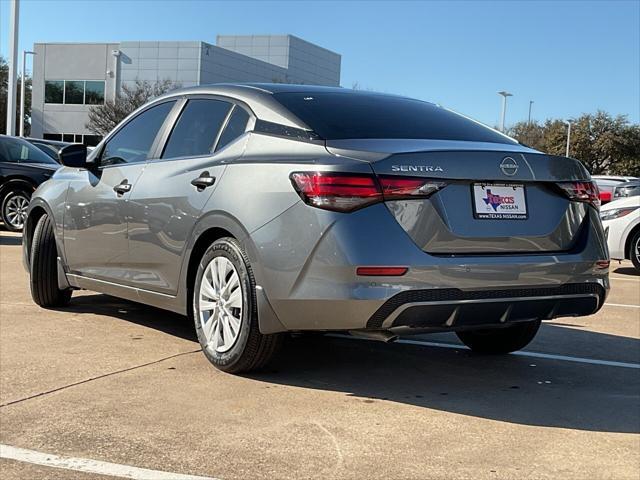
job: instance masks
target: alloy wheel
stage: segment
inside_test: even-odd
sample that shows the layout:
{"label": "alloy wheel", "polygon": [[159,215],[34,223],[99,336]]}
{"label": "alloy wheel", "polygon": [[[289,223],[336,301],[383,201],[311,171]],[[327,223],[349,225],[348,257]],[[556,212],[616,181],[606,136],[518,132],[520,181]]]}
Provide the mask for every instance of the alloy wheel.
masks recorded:
{"label": "alloy wheel", "polygon": [[239,335],[242,322],[243,296],[238,273],[232,262],[225,257],[220,256],[214,258],[207,266],[202,278],[198,294],[198,310],[202,331],[206,340],[207,347],[220,353],[226,352],[232,348]]}
{"label": "alloy wheel", "polygon": [[29,199],[20,193],[9,198],[5,204],[5,208],[4,217],[11,227],[18,229],[22,229],[24,225],[29,204]]}

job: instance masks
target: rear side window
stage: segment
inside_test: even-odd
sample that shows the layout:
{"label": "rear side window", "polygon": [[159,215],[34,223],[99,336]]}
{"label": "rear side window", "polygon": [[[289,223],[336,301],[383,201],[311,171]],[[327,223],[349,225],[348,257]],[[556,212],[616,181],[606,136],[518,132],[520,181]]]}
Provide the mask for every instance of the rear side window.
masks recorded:
{"label": "rear side window", "polygon": [[379,94],[347,92],[343,93],[276,93],[273,97],[304,122],[322,138],[329,140],[378,138],[383,139],[432,139],[470,141],[515,144],[518,143],[485,126],[431,103],[400,97]]}
{"label": "rear side window", "polygon": [[101,165],[108,165],[141,161],[146,160],[155,139],[167,116],[175,104],[175,101],[168,101],[150,108],[135,117],[125,125],[111,138],[106,143],[101,159]]}
{"label": "rear side window", "polygon": [[245,132],[249,118],[249,114],[241,107],[235,106],[230,118],[220,138],[216,147],[216,151],[223,148]]}
{"label": "rear side window", "polygon": [[175,125],[165,148],[162,158],[170,158],[205,155],[210,154],[219,131],[231,107],[231,103],[210,99],[191,99],[187,104]]}

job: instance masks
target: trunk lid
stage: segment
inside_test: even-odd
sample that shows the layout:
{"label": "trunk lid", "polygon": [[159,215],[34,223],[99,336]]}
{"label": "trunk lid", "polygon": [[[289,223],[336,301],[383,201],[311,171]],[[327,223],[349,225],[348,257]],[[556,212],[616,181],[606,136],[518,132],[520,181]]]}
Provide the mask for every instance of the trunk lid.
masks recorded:
{"label": "trunk lid", "polygon": [[588,219],[588,204],[570,201],[557,186],[557,182],[590,181],[590,176],[580,162],[569,158],[546,155],[524,146],[507,144],[426,140],[376,140],[327,141],[327,149],[333,154],[368,161],[376,175],[420,177],[444,180],[447,186],[426,199],[414,199],[387,201],[386,205],[404,230],[423,251],[432,254],[511,254],[560,252],[569,250],[576,244]]}

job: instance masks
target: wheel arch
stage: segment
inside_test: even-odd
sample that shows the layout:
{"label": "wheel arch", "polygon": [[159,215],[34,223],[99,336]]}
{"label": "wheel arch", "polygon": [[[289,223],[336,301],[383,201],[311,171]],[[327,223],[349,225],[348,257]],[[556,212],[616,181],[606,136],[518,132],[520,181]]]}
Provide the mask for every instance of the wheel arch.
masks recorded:
{"label": "wheel arch", "polygon": [[273,333],[286,330],[271,307],[261,282],[262,276],[261,264],[255,247],[248,233],[237,219],[227,214],[218,212],[210,214],[202,218],[194,228],[191,236],[192,240],[185,251],[180,284],[182,287],[178,294],[179,303],[183,305],[185,313],[190,315],[192,310],[191,297],[195,282],[195,278],[200,259],[208,247],[219,238],[231,237],[238,241],[249,258],[256,283],[256,293],[259,329],[263,333]]}
{"label": "wheel arch", "polygon": [[[33,235],[36,226],[41,217],[46,214],[53,218],[54,218],[51,210],[45,202],[38,198],[34,198],[31,202],[27,215],[27,217],[23,231],[23,261],[25,268],[29,269]],[[58,256],[61,256],[61,251],[59,239],[56,232],[55,238],[58,252]]]}
{"label": "wheel arch", "polygon": [[640,232],[640,223],[638,223],[638,224],[634,226],[628,234],[625,240],[624,252],[624,256],[626,260],[631,258],[631,243],[635,235],[639,230]]}
{"label": "wheel arch", "polygon": [[14,176],[5,178],[1,187],[0,188],[0,199],[3,199],[7,192],[11,190],[14,187],[20,187],[23,189],[28,190],[31,194],[35,191],[37,187],[34,182],[27,177],[18,176]]}

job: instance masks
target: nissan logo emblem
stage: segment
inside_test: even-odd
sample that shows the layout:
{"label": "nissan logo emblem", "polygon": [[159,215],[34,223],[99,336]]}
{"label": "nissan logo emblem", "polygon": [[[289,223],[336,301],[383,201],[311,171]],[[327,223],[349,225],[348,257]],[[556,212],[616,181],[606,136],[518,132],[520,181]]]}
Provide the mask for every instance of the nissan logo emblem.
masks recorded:
{"label": "nissan logo emblem", "polygon": [[514,176],[517,172],[519,167],[516,161],[511,157],[504,157],[499,165],[501,170],[505,175],[510,176]]}

